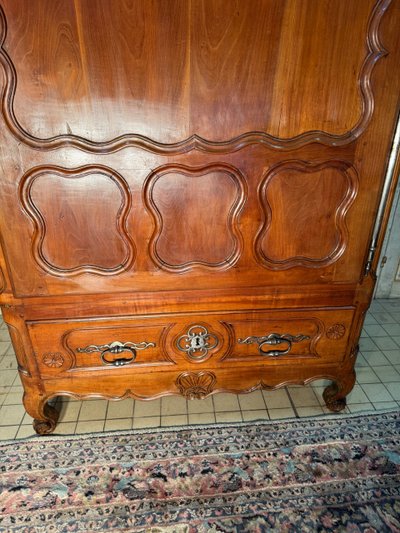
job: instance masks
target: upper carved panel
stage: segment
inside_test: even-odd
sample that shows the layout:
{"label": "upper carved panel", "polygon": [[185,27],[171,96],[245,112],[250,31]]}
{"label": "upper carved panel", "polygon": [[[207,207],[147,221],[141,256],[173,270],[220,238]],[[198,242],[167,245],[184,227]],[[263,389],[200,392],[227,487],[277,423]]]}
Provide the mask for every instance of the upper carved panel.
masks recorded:
{"label": "upper carved panel", "polygon": [[191,167],[173,164],[159,167],[146,180],[144,191],[144,199],[146,206],[153,216],[155,227],[149,246],[150,256],[159,267],[170,272],[182,272],[198,267],[220,270],[224,270],[234,265],[240,256],[243,245],[242,236],[238,227],[238,219],[247,195],[245,180],[239,171],[230,165],[222,164],[213,164],[203,167]]}
{"label": "upper carved panel", "polygon": [[191,3],[186,0],[119,2],[116,10],[114,0],[93,0],[86,2],[43,0],[1,0],[4,11],[0,10],[0,61],[5,74],[5,86],[2,99],[2,114],[9,129],[19,141],[37,149],[49,150],[71,145],[88,152],[105,153],[132,146],[164,154],[176,154],[194,149],[224,153],[236,150],[250,144],[264,144],[277,149],[289,149],[313,142],[336,146],[351,142],[365,130],[372,116],[374,105],[371,77],[375,63],[386,53],[380,41],[379,25],[392,0],[359,0],[330,2],[265,0],[238,3],[201,0]]}
{"label": "upper carved panel", "polygon": [[[74,169],[68,169],[52,166],[36,167],[25,174],[20,183],[20,202],[33,223],[34,227],[31,249],[33,257],[42,269],[51,274],[61,276],[77,275],[86,272],[102,275],[114,275],[125,271],[133,262],[135,255],[135,248],[126,228],[127,218],[131,204],[131,198],[128,186],[121,176],[108,167],[91,165]],[[99,203],[98,198],[107,198],[106,204]],[[97,195],[91,193],[95,188]]]}
{"label": "upper carved panel", "polygon": [[324,267],[336,261],[346,249],[348,238],[345,216],[357,193],[358,187],[358,179],[355,169],[345,162],[332,161],[316,164],[300,161],[287,161],[277,165],[269,171],[263,180],[259,192],[259,200],[262,208],[264,219],[255,242],[256,259],[269,269],[280,270],[298,266],[315,268]]}

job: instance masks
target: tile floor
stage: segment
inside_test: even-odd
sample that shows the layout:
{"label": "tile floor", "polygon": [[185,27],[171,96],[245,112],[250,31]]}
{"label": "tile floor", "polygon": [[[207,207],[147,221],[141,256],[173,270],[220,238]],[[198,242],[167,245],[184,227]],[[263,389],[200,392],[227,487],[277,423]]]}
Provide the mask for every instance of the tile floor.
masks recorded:
{"label": "tile floor", "polygon": [[[61,412],[56,434],[75,434],[97,431],[107,431],[123,429],[223,422],[249,421],[259,419],[274,419],[320,415],[329,413],[323,405],[322,392],[326,382],[316,381],[311,386],[305,387],[292,386],[275,391],[257,391],[247,395],[219,394],[205,400],[188,401],[180,397],[168,397],[152,401],[141,401],[127,400],[119,402],[96,400],[81,402],[63,398],[57,400]],[[360,343],[360,353],[356,362],[357,382],[348,398],[346,412],[352,413],[369,410],[397,409],[400,405],[400,299],[392,300],[374,300],[366,319]],[[16,362],[5,325],[1,321],[0,334],[0,439],[11,439],[27,437],[33,434],[31,419],[25,412],[21,402],[22,390],[16,368]]]}

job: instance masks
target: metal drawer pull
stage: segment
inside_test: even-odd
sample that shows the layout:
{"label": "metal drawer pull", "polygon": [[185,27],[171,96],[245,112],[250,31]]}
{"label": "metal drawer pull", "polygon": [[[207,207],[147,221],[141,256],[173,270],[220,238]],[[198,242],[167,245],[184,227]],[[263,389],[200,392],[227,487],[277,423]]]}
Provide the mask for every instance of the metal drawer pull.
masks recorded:
{"label": "metal drawer pull", "polygon": [[[136,354],[137,350],[143,350],[157,345],[152,342],[148,343],[144,341],[139,343],[128,342],[122,343],[118,341],[111,342],[113,343],[102,345],[90,345],[84,348],[77,348],[77,353],[87,353],[100,352],[101,359],[104,365],[119,366],[123,366],[128,364],[136,359]],[[109,359],[106,357],[107,353],[116,354],[120,354],[127,351],[131,352],[132,356],[125,358]]]}
{"label": "metal drawer pull", "polygon": [[[293,336],[289,334],[285,334],[281,335],[276,333],[272,333],[267,336],[258,337],[254,336],[251,336],[244,339],[238,339],[237,343],[244,344],[250,344],[257,343],[260,355],[272,357],[277,357],[289,353],[291,349],[292,343],[296,343],[310,338],[309,336],[300,334],[300,335]],[[266,345],[280,345],[282,344],[287,345],[285,349],[279,350],[269,350],[267,351],[262,348]]]}

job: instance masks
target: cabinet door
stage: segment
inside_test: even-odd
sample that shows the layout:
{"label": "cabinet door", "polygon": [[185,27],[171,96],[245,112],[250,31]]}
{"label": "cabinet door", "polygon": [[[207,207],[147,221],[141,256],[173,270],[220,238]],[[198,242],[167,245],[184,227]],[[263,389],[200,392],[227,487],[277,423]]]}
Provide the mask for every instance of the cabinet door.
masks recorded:
{"label": "cabinet door", "polygon": [[0,232],[8,290],[21,297],[72,294],[164,291],[233,290],[259,286],[268,293],[292,286],[300,295],[309,286],[355,285],[362,279],[379,202],[399,104],[400,80],[400,2],[396,0],[134,0],[62,0],[0,0],[2,108],[0,114]]}

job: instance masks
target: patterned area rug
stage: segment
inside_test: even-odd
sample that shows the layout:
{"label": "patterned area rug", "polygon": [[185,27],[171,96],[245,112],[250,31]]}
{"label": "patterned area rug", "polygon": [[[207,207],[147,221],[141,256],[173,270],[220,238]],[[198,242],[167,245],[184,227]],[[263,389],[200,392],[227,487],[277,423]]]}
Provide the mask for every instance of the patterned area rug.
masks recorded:
{"label": "patterned area rug", "polygon": [[0,532],[67,532],[118,531],[187,533],[198,532],[318,532],[400,532],[400,412],[371,415],[350,416],[211,426],[195,426],[170,430],[133,431],[75,437],[40,437],[0,444]]}

